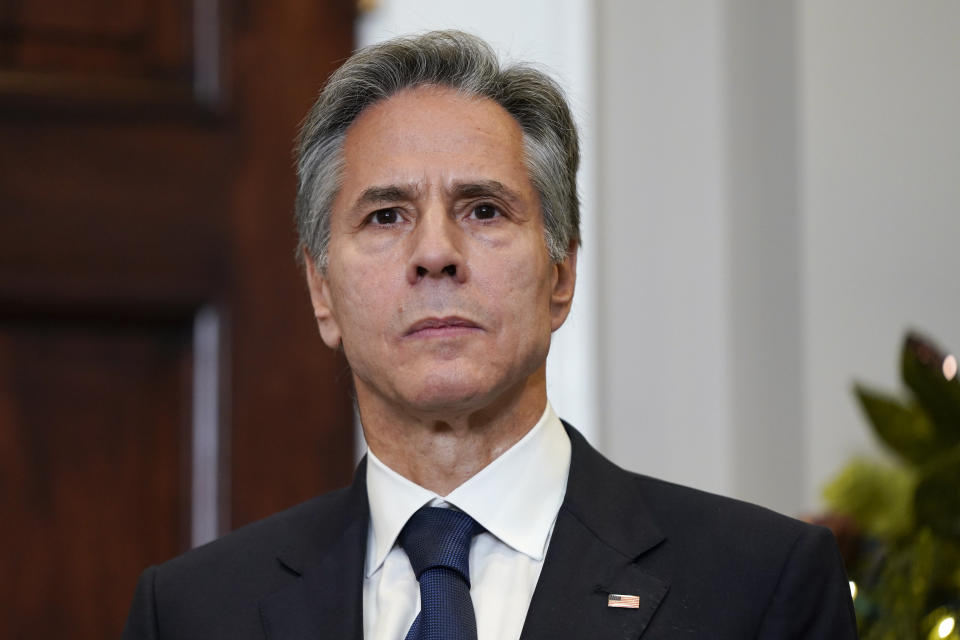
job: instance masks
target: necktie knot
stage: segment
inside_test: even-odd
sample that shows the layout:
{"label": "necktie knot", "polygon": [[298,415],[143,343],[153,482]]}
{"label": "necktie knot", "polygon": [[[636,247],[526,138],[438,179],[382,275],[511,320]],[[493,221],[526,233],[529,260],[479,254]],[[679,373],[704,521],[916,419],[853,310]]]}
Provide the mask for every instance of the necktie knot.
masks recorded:
{"label": "necktie knot", "polygon": [[469,587],[469,549],[473,536],[482,531],[482,527],[468,515],[463,512],[445,508],[423,507],[413,514],[400,533],[398,540],[406,553],[418,580],[429,569],[441,567],[456,571]]}

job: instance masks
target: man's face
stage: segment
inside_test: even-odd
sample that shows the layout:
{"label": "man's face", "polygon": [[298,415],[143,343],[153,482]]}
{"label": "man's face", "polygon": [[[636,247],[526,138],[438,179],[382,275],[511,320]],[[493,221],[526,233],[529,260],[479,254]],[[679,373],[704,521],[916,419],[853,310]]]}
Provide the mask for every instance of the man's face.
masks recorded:
{"label": "man's face", "polygon": [[575,250],[563,264],[553,264],[547,254],[539,200],[523,160],[523,141],[520,126],[501,106],[488,99],[463,96],[450,89],[429,87],[408,90],[367,108],[352,124],[345,136],[343,182],[332,209],[327,271],[319,274],[308,259],[308,282],[322,337],[329,346],[343,345],[361,400],[373,396],[395,409],[416,415],[471,412],[484,408],[542,378],[551,332],[563,323],[572,301],[575,273]]}

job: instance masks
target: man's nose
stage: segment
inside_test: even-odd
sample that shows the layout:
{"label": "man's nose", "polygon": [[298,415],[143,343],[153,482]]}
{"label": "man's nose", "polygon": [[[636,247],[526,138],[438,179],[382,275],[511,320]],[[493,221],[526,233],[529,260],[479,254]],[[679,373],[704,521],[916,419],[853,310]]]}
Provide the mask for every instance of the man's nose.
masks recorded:
{"label": "man's nose", "polygon": [[416,224],[416,228],[411,236],[413,244],[407,271],[409,283],[414,284],[426,278],[450,278],[459,283],[466,280],[467,270],[463,252],[463,232],[458,223],[442,207],[433,207],[419,215]]}

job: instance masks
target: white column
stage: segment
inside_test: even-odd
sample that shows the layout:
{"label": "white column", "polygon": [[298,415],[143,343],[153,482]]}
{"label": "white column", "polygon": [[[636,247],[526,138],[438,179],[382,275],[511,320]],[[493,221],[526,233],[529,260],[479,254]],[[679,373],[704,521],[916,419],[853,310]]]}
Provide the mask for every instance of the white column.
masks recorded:
{"label": "white column", "polygon": [[728,0],[725,5],[727,135],[726,140],[729,275],[728,294],[730,367],[727,372],[731,397],[731,464],[734,495],[796,516],[803,510],[806,462],[803,414],[802,339],[802,299],[800,285],[800,204],[798,199],[797,84],[796,17],[794,3],[759,0]]}
{"label": "white column", "polygon": [[603,413],[602,449],[621,465],[644,473],[723,493],[733,492],[730,410],[728,224],[726,210],[726,114],[724,78],[724,17],[719,2],[698,2],[605,0],[599,18],[599,164],[601,335],[602,372],[600,402]]}

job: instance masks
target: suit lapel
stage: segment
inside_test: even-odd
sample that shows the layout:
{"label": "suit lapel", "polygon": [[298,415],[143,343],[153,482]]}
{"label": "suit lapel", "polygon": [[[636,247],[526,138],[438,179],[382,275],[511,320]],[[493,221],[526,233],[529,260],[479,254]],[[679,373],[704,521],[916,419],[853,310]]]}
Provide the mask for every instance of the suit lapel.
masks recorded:
{"label": "suit lapel", "polygon": [[340,502],[316,516],[314,526],[306,527],[308,533],[292,532],[288,543],[277,552],[278,562],[298,577],[291,584],[260,601],[261,616],[267,637],[271,640],[303,640],[329,638],[362,640],[362,585],[368,523],[364,459],[358,467],[353,484],[344,494]]}
{"label": "suit lapel", "polygon": [[[579,433],[566,425],[573,447],[567,491],[556,522],[544,564],[523,629],[521,640],[543,640],[560,637],[586,637],[602,639],[637,639],[644,632],[669,587],[666,581],[645,572],[636,561],[645,555],[653,552],[663,539],[637,495],[631,495],[632,477],[605,459],[589,446]],[[639,599],[639,608],[612,608],[607,606],[609,594],[636,595]]]}

